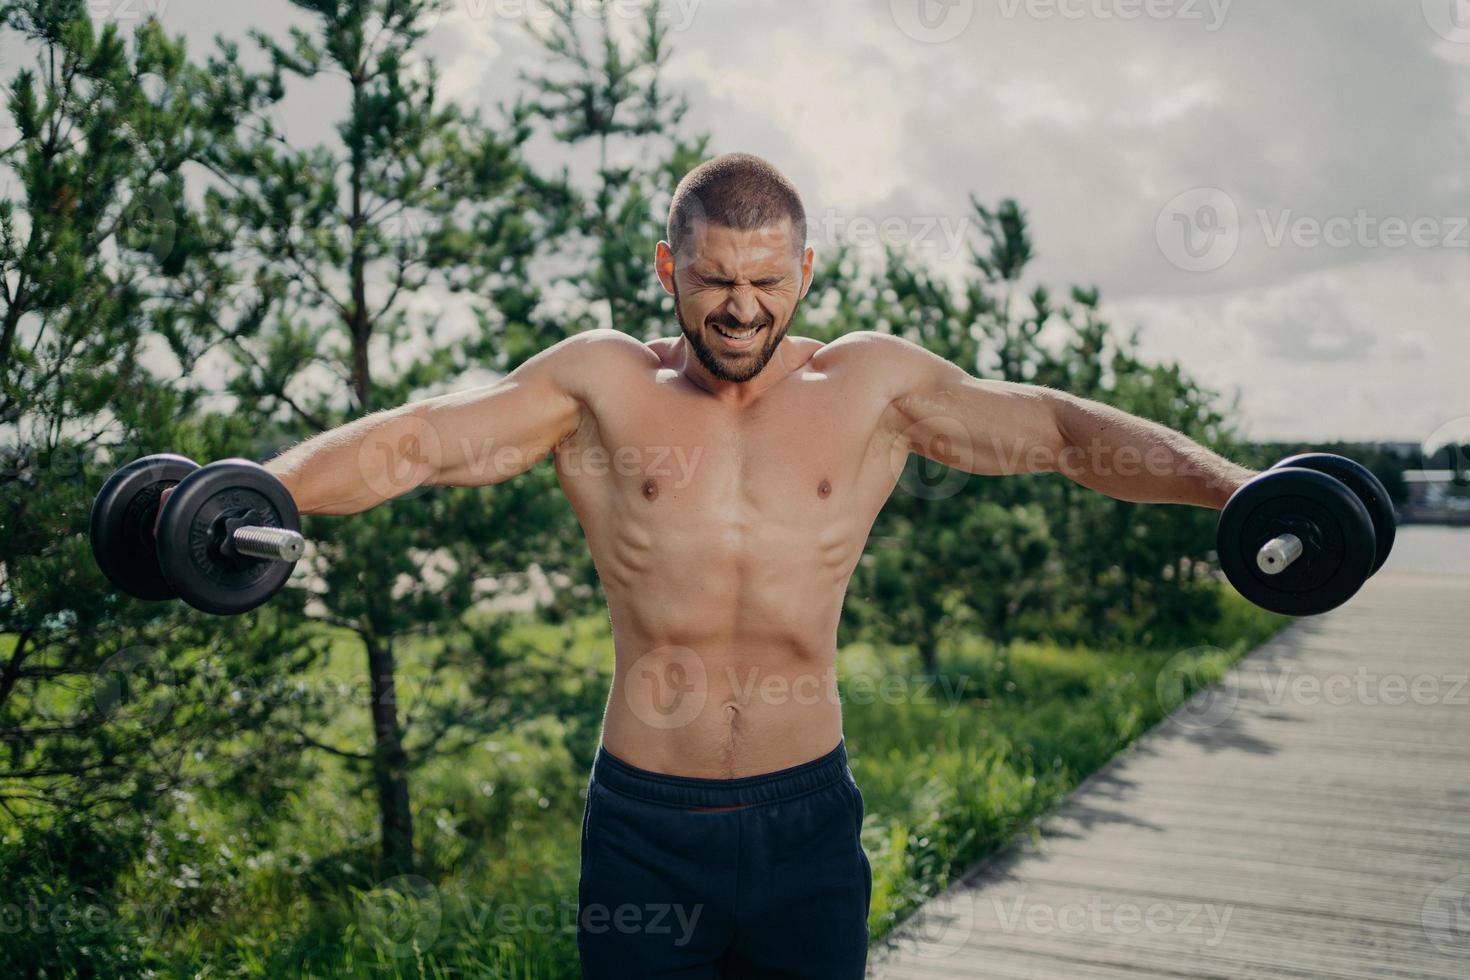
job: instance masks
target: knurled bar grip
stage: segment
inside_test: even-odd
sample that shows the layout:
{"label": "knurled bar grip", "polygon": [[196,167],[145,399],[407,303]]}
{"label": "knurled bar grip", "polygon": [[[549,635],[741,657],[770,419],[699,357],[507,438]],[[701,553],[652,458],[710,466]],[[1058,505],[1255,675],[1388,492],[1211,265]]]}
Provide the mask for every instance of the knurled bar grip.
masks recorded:
{"label": "knurled bar grip", "polygon": [[300,533],[283,528],[260,526],[243,526],[234,530],[231,540],[236,551],[240,554],[266,560],[293,562],[300,560],[305,551],[305,539]]}

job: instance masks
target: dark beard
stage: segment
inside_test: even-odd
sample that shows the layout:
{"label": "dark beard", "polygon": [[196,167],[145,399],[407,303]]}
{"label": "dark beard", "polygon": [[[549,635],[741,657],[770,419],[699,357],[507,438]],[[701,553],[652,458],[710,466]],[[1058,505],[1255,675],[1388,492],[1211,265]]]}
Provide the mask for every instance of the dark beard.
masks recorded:
{"label": "dark beard", "polygon": [[704,335],[692,330],[684,315],[676,284],[674,291],[676,314],[683,335],[703,367],[718,380],[735,383],[744,383],[759,375],[772,358],[788,331],[801,302],[794,307],[791,315],[778,331],[772,321],[766,320],[751,324],[738,324],[726,317],[716,317],[706,322],[706,329],[713,329],[712,324],[733,328],[759,326],[766,330],[768,338],[765,344],[751,354],[735,359],[724,357],[705,341]]}

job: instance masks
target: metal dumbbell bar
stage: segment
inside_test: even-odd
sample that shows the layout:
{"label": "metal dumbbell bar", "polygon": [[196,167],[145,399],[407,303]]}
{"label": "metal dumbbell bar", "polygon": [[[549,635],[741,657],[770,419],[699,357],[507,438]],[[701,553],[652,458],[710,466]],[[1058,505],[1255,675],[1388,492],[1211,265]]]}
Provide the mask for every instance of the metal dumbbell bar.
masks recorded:
{"label": "metal dumbbell bar", "polygon": [[[203,467],[182,456],[163,454],[140,459],[119,469],[100,490],[91,512],[90,537],[98,566],[119,589],[138,598],[154,600],[178,598],[203,611],[225,615],[247,612],[265,602],[283,586],[306,548],[295,504],[285,486],[261,466],[244,459],[226,460]],[[159,514],[159,502],[165,490],[173,490]]]}
{"label": "metal dumbbell bar", "polygon": [[1296,535],[1288,533],[1274,538],[1261,547],[1257,556],[1257,565],[1264,574],[1273,575],[1283,572],[1304,553],[1304,544]]}
{"label": "metal dumbbell bar", "polygon": [[280,528],[264,526],[241,526],[231,533],[231,543],[235,552],[242,555],[263,560],[297,562],[304,555],[305,539],[301,534]]}

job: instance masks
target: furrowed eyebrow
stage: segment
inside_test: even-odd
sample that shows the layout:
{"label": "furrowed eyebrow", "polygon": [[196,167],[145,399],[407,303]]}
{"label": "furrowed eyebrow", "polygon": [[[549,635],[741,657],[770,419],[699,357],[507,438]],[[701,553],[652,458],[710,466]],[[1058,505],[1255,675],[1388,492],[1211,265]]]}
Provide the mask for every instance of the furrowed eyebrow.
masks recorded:
{"label": "furrowed eyebrow", "polygon": [[[694,278],[704,284],[716,286],[731,286],[736,284],[737,280],[724,276],[709,274],[693,273]],[[760,287],[773,286],[785,281],[787,277],[783,275],[768,275],[750,281],[752,285]]]}

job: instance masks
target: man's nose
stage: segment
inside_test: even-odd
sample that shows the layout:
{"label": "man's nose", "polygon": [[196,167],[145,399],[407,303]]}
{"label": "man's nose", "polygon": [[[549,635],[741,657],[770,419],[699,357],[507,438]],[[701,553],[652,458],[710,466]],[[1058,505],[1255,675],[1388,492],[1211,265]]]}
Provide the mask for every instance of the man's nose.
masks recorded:
{"label": "man's nose", "polygon": [[737,288],[726,305],[726,313],[742,325],[749,325],[758,320],[760,313],[760,308],[753,291],[748,288]]}

